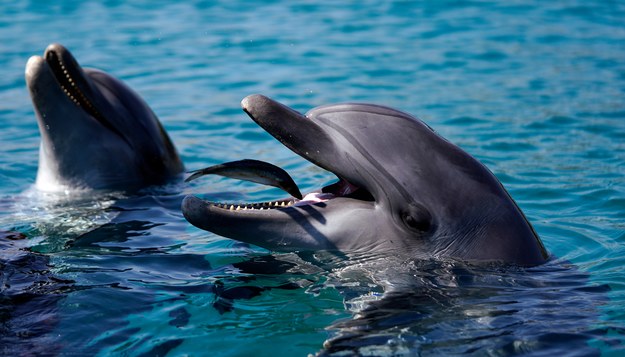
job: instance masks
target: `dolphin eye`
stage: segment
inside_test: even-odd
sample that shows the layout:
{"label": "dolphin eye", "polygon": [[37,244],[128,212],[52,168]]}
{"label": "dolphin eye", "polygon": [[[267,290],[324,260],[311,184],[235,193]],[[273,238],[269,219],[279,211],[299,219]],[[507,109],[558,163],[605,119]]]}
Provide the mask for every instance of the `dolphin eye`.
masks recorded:
{"label": "dolphin eye", "polygon": [[402,219],[405,224],[412,229],[417,230],[423,232],[429,231],[431,227],[432,223],[432,217],[428,210],[422,206],[417,204],[411,203],[407,209],[402,212]]}

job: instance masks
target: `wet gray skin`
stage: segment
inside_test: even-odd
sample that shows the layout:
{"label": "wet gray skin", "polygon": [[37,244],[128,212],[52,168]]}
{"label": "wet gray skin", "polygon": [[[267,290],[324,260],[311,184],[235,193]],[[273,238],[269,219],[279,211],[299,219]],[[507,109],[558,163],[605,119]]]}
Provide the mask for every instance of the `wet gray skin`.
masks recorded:
{"label": "wet gray skin", "polygon": [[294,197],[299,199],[303,198],[301,193],[294,181],[286,171],[272,164],[257,160],[245,159],[243,160],[235,161],[211,166],[206,168],[194,171],[185,181],[186,182],[196,179],[202,176],[211,174],[258,183],[275,187],[280,188]]}
{"label": "wet gray skin", "polygon": [[225,205],[187,196],[182,203],[183,215],[193,225],[220,235],[276,251],[329,250],[358,253],[380,253],[409,258],[449,258],[475,262],[493,261],[526,266],[541,264],[549,257],[542,243],[519,208],[493,174],[482,164],[455,145],[441,137],[423,122],[405,113],[386,107],[367,104],[342,104],[318,107],[303,115],[275,101],[261,95],[252,95],[242,101],[243,108],[253,120],[291,150],[318,166],[337,174],[338,182],[320,190],[319,194],[307,194],[303,201],[287,198],[268,205]]}
{"label": "wet gray skin", "polygon": [[38,122],[41,138],[39,162],[36,184],[37,189],[48,191],[61,191],[71,189],[114,189],[131,190],[154,184],[161,184],[182,172],[183,165],[170,139],[154,113],[138,94],[117,79],[99,70],[82,68],[69,51],[59,44],[50,44],[42,57],[34,56],[28,60],[25,77]]}

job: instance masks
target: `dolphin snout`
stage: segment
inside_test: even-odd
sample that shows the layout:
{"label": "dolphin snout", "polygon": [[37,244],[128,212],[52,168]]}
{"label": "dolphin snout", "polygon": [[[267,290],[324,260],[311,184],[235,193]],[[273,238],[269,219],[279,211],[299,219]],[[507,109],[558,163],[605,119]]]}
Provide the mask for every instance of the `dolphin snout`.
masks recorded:
{"label": "dolphin snout", "polygon": [[40,68],[45,65],[45,61],[42,57],[38,56],[33,56],[28,59],[28,60],[25,67],[25,74],[27,83],[32,81],[36,75],[40,72]]}

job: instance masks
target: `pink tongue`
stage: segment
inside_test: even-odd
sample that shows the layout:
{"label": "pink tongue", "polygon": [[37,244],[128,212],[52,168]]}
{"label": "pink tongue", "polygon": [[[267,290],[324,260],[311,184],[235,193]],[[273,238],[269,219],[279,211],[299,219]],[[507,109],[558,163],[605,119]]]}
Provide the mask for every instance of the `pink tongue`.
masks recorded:
{"label": "pink tongue", "polygon": [[358,189],[358,187],[349,183],[350,182],[343,181],[344,183],[343,187],[340,189],[339,194],[341,196],[345,196],[349,194],[350,194]]}
{"label": "pink tongue", "polygon": [[309,193],[301,200],[294,204],[294,206],[297,206],[308,205],[329,200],[335,197],[333,194],[329,193],[322,193],[319,192],[315,193]]}

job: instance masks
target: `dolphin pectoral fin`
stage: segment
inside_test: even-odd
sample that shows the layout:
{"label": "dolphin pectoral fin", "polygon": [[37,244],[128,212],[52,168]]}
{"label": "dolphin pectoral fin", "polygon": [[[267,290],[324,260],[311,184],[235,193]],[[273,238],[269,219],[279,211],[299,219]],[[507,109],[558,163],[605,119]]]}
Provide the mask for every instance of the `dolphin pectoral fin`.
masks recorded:
{"label": "dolphin pectoral fin", "polygon": [[215,165],[195,171],[184,182],[188,182],[205,175],[213,174],[236,179],[253,182],[280,188],[294,197],[301,200],[303,197],[300,191],[294,181],[286,171],[276,166],[269,163],[257,160],[246,159]]}

